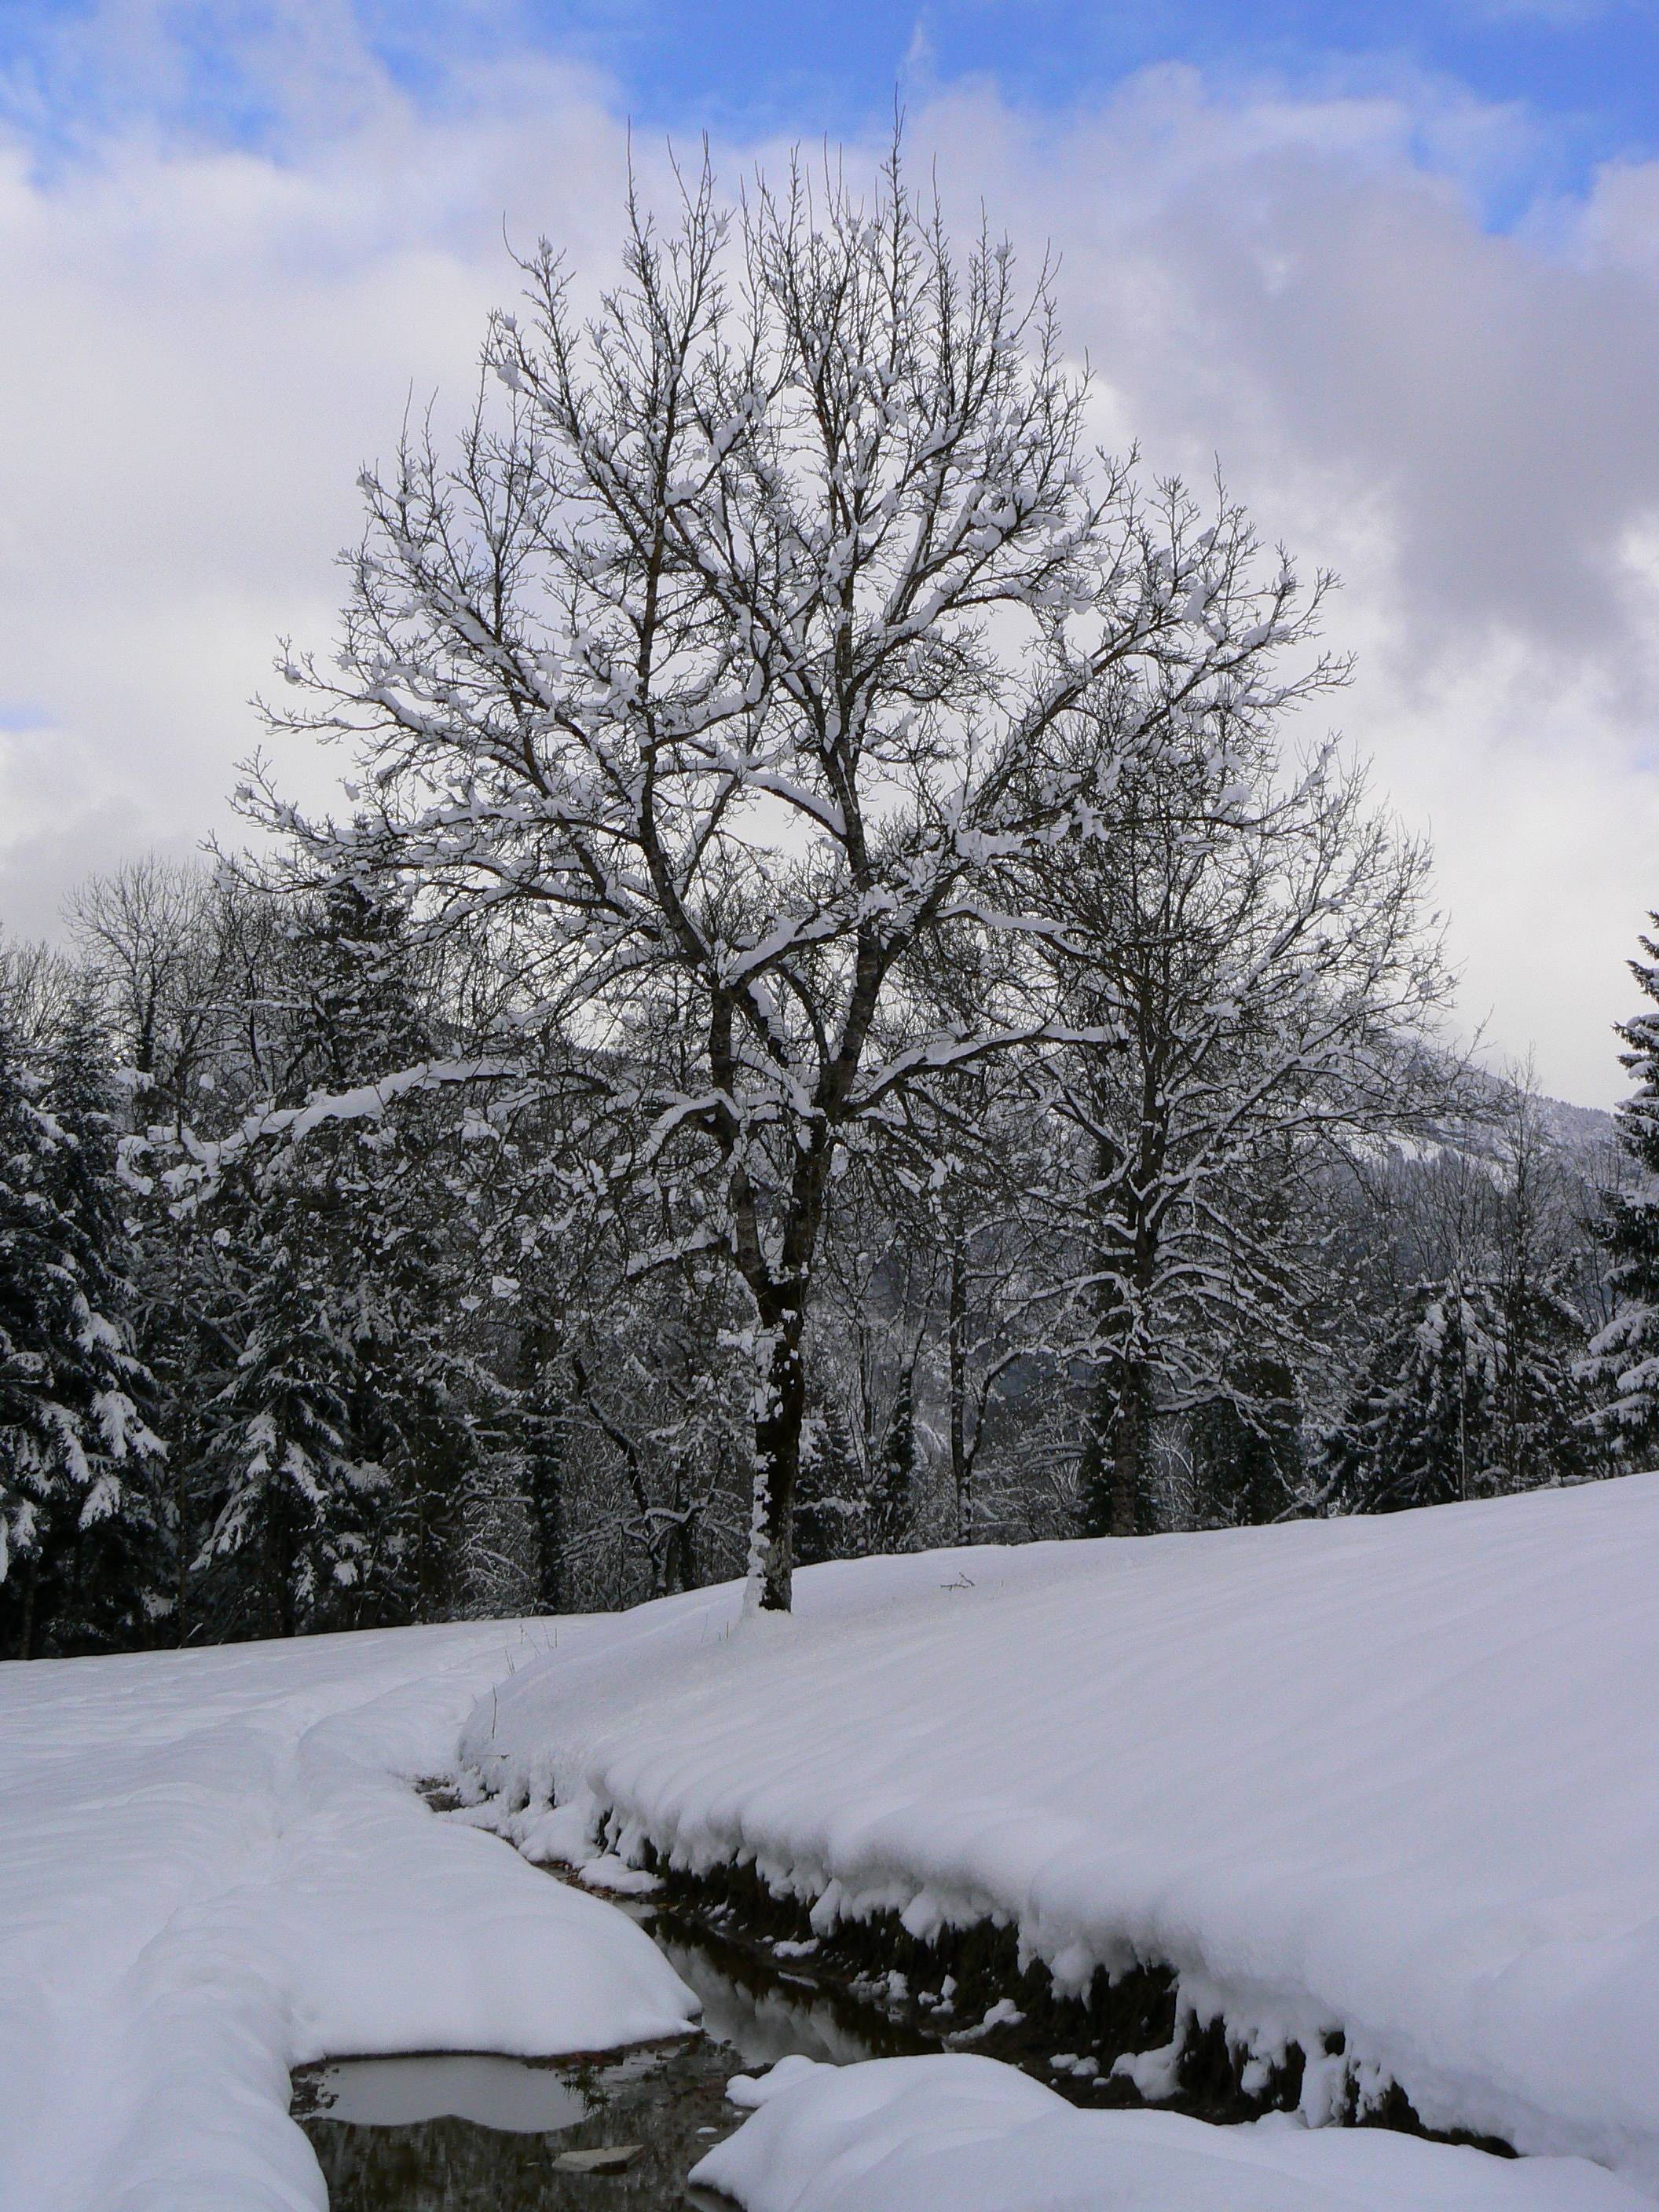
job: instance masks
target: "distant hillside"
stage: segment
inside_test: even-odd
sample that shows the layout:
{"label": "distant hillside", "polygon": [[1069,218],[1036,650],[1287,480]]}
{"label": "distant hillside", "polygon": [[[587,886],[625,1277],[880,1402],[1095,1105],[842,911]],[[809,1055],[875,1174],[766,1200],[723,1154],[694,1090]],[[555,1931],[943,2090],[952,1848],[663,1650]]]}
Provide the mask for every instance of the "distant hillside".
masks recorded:
{"label": "distant hillside", "polygon": [[[1545,1133],[1569,1155],[1582,1172],[1595,1173],[1607,1152],[1619,1143],[1614,1115],[1605,1109],[1581,1105],[1544,1095],[1535,1095],[1533,1102]],[[1478,1157],[1504,1156],[1508,1149],[1500,1133],[1504,1117],[1503,1109],[1511,1087],[1500,1074],[1471,1066],[1464,1070],[1465,1096],[1477,1102],[1489,1097],[1493,1120],[1487,1123],[1478,1106],[1468,1120],[1454,1119],[1444,1124],[1442,1140],[1455,1149]]]}
{"label": "distant hillside", "polygon": [[1604,1109],[1579,1105],[1549,1097],[1541,1097],[1538,1102],[1551,1134],[1566,1149],[1578,1155],[1592,1154],[1617,1141],[1617,1126],[1613,1114]]}

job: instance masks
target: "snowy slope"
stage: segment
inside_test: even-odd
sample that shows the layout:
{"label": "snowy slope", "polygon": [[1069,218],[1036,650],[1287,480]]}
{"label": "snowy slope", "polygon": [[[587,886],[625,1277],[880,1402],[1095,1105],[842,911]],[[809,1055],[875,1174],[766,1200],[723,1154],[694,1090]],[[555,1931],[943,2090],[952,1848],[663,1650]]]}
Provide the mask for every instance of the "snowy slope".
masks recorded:
{"label": "snowy slope", "polygon": [[531,2053],[597,2047],[677,2030],[694,2002],[643,1933],[608,1905],[543,1877],[492,1838],[432,1815],[402,1780],[452,1765],[458,1725],[488,1686],[532,1656],[546,1628],[495,1624],[334,1637],[183,1655],[0,1666],[0,2204],[9,2212],[317,2212],[326,2195],[307,2139],[288,2118],[289,2065],[326,2054],[464,2047]]}
{"label": "snowy slope", "polygon": [[[1187,1998],[1267,2052],[1340,2028],[1363,2080],[1396,2079],[1429,2124],[1495,2133],[1532,2152],[1587,2155],[1659,2189],[1659,1477],[1380,1520],[854,1564],[804,1576],[801,1619],[737,1624],[731,1591],[647,1607],[521,1670],[468,1724],[467,1752],[486,1782],[532,1796],[514,1828],[532,1850],[579,1848],[585,1792],[688,1866],[745,1858],[834,1915],[902,1908],[914,1929],[999,1914],[1066,1981],[1133,1957],[1177,1966]],[[1333,2082],[1309,2068],[1310,2116]],[[570,1810],[538,1818],[551,1785]]]}

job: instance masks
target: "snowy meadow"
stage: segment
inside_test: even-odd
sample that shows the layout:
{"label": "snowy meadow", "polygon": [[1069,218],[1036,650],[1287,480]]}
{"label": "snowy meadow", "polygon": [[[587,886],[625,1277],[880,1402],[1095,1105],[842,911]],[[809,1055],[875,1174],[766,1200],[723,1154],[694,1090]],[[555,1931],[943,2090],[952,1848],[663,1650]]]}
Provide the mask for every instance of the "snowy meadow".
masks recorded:
{"label": "snowy meadow", "polygon": [[[747,1873],[799,1912],[799,1937],[765,1940],[797,1967],[872,1927],[909,1936],[905,2008],[927,2018],[937,2054],[831,2067],[796,2057],[733,2095],[756,2115],[708,2156],[702,2178],[757,2212],[934,2203],[979,2208],[1520,2206],[1631,2212],[1659,2191],[1659,2087],[1653,2072],[1659,1809],[1651,1707],[1659,1477],[1526,1499],[1259,1531],[928,1553],[812,1569],[790,1620],[744,1612],[739,1585],[672,1597],[621,1615],[370,1632],[179,1655],[12,1665],[0,1676],[6,2088],[0,2157],[7,2201],[37,2208],[317,2207],[327,2202],[307,2139],[288,2118],[289,2069],[323,2057],[437,2049],[551,2055],[675,2037],[693,2029],[698,2001],[608,1893],[644,1890],[690,1912],[719,1877]],[[1158,2045],[1079,2056],[1113,2021],[1109,1988],[1167,1969],[1167,2035]],[[1177,2116],[1204,2099],[1188,2059],[1216,2029],[1261,2118],[1226,2127]],[[1520,2160],[1331,2124],[1401,2110],[1419,2128],[1496,2140]],[[975,1982],[963,1937],[1007,1930],[1019,1975]],[[455,1810],[431,1811],[413,1786],[443,1778]],[[1033,2051],[1013,1997],[1047,2003]]]}

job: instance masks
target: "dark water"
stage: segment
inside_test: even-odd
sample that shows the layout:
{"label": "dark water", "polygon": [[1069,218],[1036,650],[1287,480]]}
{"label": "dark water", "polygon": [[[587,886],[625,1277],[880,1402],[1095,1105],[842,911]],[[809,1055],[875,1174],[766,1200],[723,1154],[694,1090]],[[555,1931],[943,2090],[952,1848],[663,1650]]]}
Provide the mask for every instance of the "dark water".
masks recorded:
{"label": "dark water", "polygon": [[[295,2077],[295,2111],[313,2142],[329,2185],[331,2212],[559,2212],[606,2206],[641,2212],[658,2208],[724,2205],[725,2200],[687,2189],[685,2176],[696,2160],[743,2117],[724,2100],[727,2078],[795,2052],[838,2063],[920,2046],[915,2039],[832,1991],[763,1966],[745,1951],[692,1929],[672,1930],[664,1915],[651,1930],[672,1966],[702,1999],[704,2034],[580,2061],[528,2062],[474,2054],[343,2061],[305,2069]],[[605,2175],[562,2171],[556,2160],[574,2149],[633,2144],[640,2152],[623,2173]]]}

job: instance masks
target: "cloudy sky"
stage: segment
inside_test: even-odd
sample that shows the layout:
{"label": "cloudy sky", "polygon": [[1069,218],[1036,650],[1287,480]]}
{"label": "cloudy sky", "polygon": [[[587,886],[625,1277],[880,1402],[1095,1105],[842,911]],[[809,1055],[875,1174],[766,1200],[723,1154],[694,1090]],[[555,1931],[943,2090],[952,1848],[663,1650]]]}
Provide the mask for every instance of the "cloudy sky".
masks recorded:
{"label": "cloudy sky", "polygon": [[[1069,338],[1093,365],[1103,433],[1138,440],[1152,466],[1207,476],[1217,457],[1267,532],[1346,579],[1333,629],[1362,659],[1335,717],[1401,817],[1434,836],[1468,1024],[1565,1097],[1605,1104],[1624,1088],[1608,1025],[1636,1002],[1624,966],[1659,876],[1659,0],[943,0],[942,5],[578,0],[568,6],[287,0],[270,6],[7,0],[0,7],[0,922],[46,934],[78,878],[146,848],[184,852],[230,821],[226,799],[279,635],[325,645],[340,592],[332,556],[354,535],[357,467],[391,447],[409,404],[465,404],[486,311],[516,289],[506,245],[552,236],[596,282],[612,256],[629,130],[647,182],[662,174],[665,144],[707,132],[728,176],[802,137],[877,145],[902,94],[910,144],[962,210],[986,209],[1032,257],[1053,242]],[[319,795],[341,764],[294,753],[283,768],[296,793]]]}

